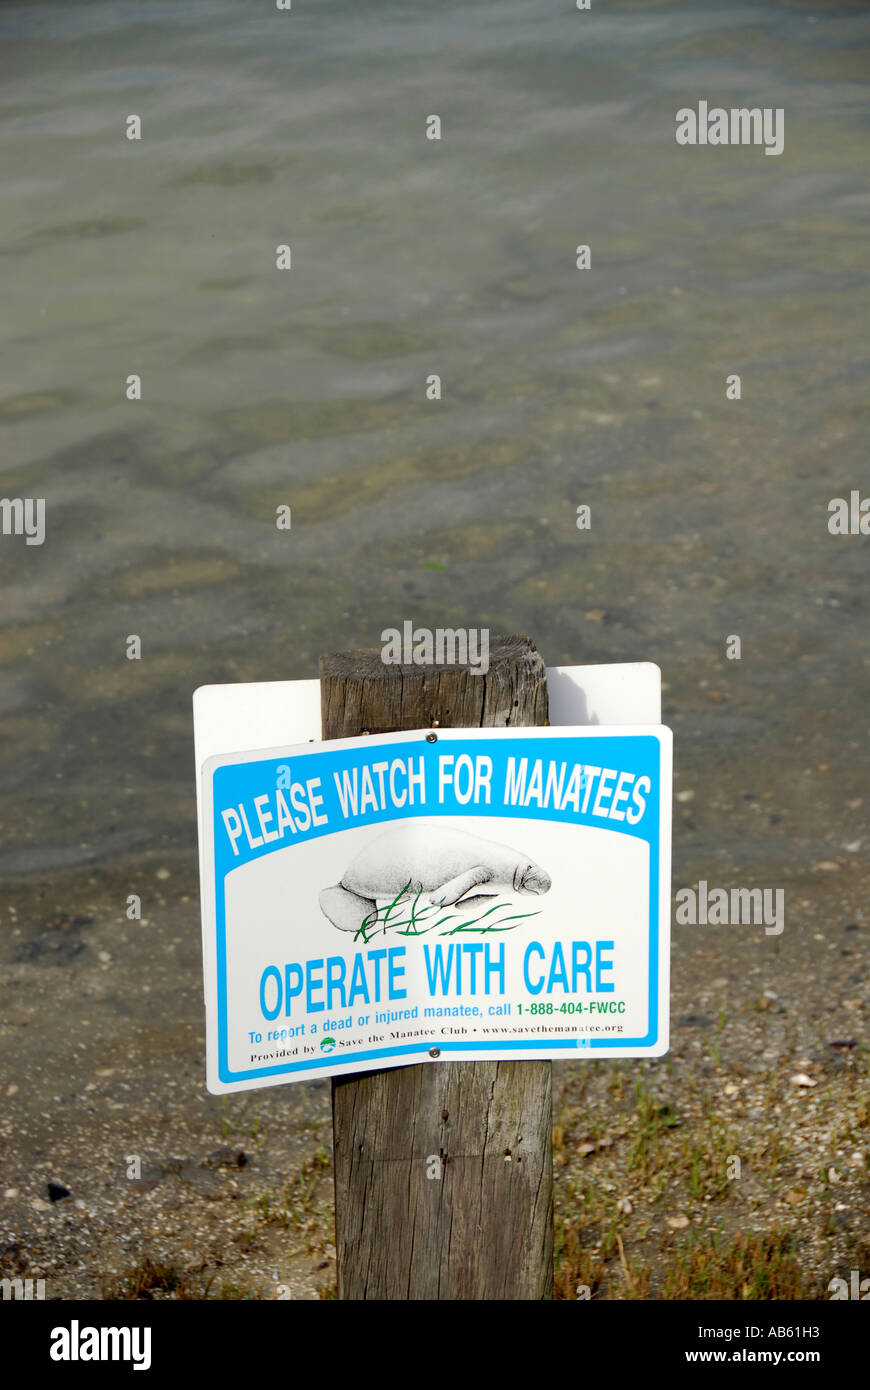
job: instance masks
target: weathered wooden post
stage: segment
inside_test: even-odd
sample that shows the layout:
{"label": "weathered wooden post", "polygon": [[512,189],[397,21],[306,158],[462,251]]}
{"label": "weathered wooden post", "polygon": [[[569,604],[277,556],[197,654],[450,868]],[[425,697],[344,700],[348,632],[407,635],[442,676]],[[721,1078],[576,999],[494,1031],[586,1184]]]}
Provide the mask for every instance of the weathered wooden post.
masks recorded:
{"label": "weathered wooden post", "polygon": [[[338,1294],[344,1300],[539,1300],[552,1298],[553,1274],[551,1107],[550,1061],[438,1062],[333,1078],[333,1108]],[[505,637],[491,639],[489,672],[482,677],[467,666],[420,667],[383,664],[379,652],[356,651],[326,655],[320,661],[323,738],[330,739],[430,727],[540,726],[549,722],[545,670],[540,654],[526,637]]]}

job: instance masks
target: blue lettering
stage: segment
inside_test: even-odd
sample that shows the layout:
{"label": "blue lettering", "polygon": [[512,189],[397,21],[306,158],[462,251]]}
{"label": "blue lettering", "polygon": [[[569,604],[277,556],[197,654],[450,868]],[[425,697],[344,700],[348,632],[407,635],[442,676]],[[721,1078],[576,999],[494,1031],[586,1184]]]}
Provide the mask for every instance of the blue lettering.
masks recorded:
{"label": "blue lettering", "polygon": [[405,973],[405,966],[396,960],[397,956],[403,957],[405,953],[405,947],[391,947],[388,952],[388,986],[390,999],[406,998],[407,990],[397,984],[398,977],[403,977]]}
{"label": "blue lettering", "polygon": [[607,992],[614,992],[615,986],[613,982],[603,983],[601,978],[602,970],[613,971],[612,957],[604,960],[603,953],[605,949],[613,950],[615,945],[614,941],[598,941],[596,944],[595,954],[596,958],[596,993]]}
{"label": "blue lettering", "polygon": [[380,1002],[381,998],[381,962],[387,958],[387,952],[384,948],[367,952],[369,960],[375,965],[375,991],[374,996],[375,1002]]}
{"label": "blue lettering", "polygon": [[366,982],[363,956],[359,953],[355,954],[350,987],[348,998],[348,1006],[352,1006],[357,997],[361,997],[367,1004],[371,1002],[368,987]]}
{"label": "blue lettering", "polygon": [[[289,1017],[291,1013],[291,999],[301,994],[303,986],[303,972],[301,966],[295,963],[285,965],[285,1016]],[[296,972],[296,981],[291,986],[291,972]]]}
{"label": "blue lettering", "polygon": [[315,1002],[313,998],[313,991],[323,989],[323,977],[316,971],[324,966],[324,959],[320,959],[309,961],[307,965],[306,995],[307,1007],[307,1012],[317,1012],[325,1010],[325,1005],[323,1001]]}
{"label": "blue lettering", "polygon": [[463,943],[463,947],[469,966],[470,980],[467,992],[475,995],[477,991],[476,976],[477,953],[483,951],[483,943]]}
{"label": "blue lettering", "polygon": [[[260,1005],[262,1014],[267,1020],[272,1021],[277,1017],[281,1007],[282,997],[282,983],[280,973],[275,966],[269,966],[263,972],[260,983]],[[266,1002],[266,984],[269,977],[274,977],[277,984],[277,995],[274,1010],[268,1008]]]}
{"label": "blue lettering", "polygon": [[[572,946],[572,993],[578,993],[578,982],[580,975],[585,976],[585,988],[588,993],[592,993],[591,968],[592,951],[589,943],[584,941],[573,941]],[[585,957],[582,964],[579,959],[581,951]]]}
{"label": "blue lettering", "polygon": [[454,944],[450,944],[447,948],[445,958],[444,949],[440,944],[431,951],[429,945],[424,945],[424,957],[428,980],[430,996],[434,996],[440,989],[440,994],[446,994],[450,985],[450,977],[453,972],[453,964],[455,948]]}
{"label": "blue lettering", "polygon": [[326,962],[326,981],[328,1008],[333,1009],[333,993],[337,990],[340,994],[340,1008],[346,1008],[345,983],[346,966],[343,957],[329,957]]}
{"label": "blue lettering", "polygon": [[529,970],[530,958],[533,952],[539,955],[542,961],[545,957],[545,952],[543,946],[537,942],[532,942],[526,949],[524,956],[523,967],[523,973],[526,986],[530,993],[534,994],[538,994],[542,991],[544,983],[543,978],[535,985],[531,982],[529,975]]}
{"label": "blue lettering", "polygon": [[491,994],[490,978],[492,974],[497,975],[499,985],[498,992],[505,994],[505,947],[503,941],[498,948],[498,958],[495,962],[490,959],[490,954],[492,947],[490,943],[486,943],[484,967],[485,993]]}
{"label": "blue lettering", "polygon": [[554,946],[550,970],[547,982],[547,994],[552,993],[557,984],[561,985],[564,992],[568,992],[568,981],[566,965],[563,950],[561,943],[557,942]]}

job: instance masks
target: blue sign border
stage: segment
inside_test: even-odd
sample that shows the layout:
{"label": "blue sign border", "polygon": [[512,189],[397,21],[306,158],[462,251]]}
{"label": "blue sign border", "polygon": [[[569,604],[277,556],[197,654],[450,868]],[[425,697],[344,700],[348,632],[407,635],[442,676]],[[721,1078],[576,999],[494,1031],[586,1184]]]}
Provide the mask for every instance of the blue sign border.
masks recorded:
{"label": "blue sign border", "polygon": [[[604,1049],[653,1048],[659,1035],[661,764],[664,749],[658,735],[617,733],[591,737],[585,733],[546,732],[527,729],[512,731],[511,738],[477,735],[463,739],[463,731],[432,743],[420,735],[389,742],[354,743],[352,747],[319,745],[315,751],[306,746],[253,761],[227,762],[212,769],[214,869],[218,1023],[218,1074],[224,1084],[315,1071],[330,1074],[325,1057],[233,1072],[228,1064],[225,882],[230,872],[287,844],[247,848],[234,856],[220,812],[275,786],[276,768],[296,757],[311,763],[311,775],[321,777],[324,798],[323,813],[332,812],[327,825],[293,835],[293,844],[359,826],[416,818],[455,817],[549,820],[596,827],[646,840],[650,852],[648,1033],[642,1038],[547,1038],[482,1042],[438,1042],[440,1053],[559,1051],[576,1056]],[[450,796],[444,802],[344,817],[330,776],[347,763],[359,767],[382,760],[386,749],[391,758],[421,754],[436,759],[448,741],[452,751],[487,755],[493,759],[493,785],[503,785],[507,758],[529,756],[535,744],[545,743],[549,759],[616,767],[650,779],[646,812],[637,826],[572,811],[520,806],[461,804]],[[429,1057],[432,1040],[406,1045],[330,1055],[333,1062],[363,1064],[399,1057]],[[524,735],[533,735],[523,747]]]}

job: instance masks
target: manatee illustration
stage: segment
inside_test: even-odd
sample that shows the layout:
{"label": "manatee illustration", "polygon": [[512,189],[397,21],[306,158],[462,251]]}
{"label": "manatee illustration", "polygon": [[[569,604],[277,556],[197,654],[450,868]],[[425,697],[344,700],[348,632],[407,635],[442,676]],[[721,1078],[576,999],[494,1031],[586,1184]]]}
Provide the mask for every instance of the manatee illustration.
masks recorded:
{"label": "manatee illustration", "polygon": [[415,822],[411,825],[392,828],[367,845],[351,862],[338,884],[320,892],[320,908],[333,925],[344,931],[357,931],[365,919],[377,911],[378,900],[390,900],[403,892],[405,898],[427,892],[429,903],[440,907],[454,904],[481,885],[493,883],[515,892],[540,895],[551,888],[551,877],[526,855],[504,845],[435,823]]}

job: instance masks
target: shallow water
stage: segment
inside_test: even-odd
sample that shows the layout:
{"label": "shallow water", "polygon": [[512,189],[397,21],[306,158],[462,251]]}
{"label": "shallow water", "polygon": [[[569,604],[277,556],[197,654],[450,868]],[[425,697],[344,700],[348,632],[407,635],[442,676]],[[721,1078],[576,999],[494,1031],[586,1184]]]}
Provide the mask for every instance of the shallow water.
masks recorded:
{"label": "shallow water", "polygon": [[[697,794],[677,809],[676,881],[782,882],[821,858],[852,861],[864,832],[868,728],[867,541],[827,534],[827,500],[866,482],[868,47],[870,21],[862,4],[613,4],[589,14],[499,0],[437,6],[323,1],[282,14],[255,0],[28,2],[0,8],[0,149],[7,190],[0,214],[5,344],[1,491],[47,499],[46,544],[1,538],[0,873],[39,878],[152,853],[192,867],[195,848],[190,694],[202,682],[312,677],[321,649],[378,645],[381,629],[404,622],[529,632],[549,663],[651,659],[662,665],[680,786]],[[678,148],[673,113],[703,96],[712,103],[784,107],[786,150]],[[724,661],[725,636],[742,635],[743,660]],[[725,401],[727,373],[742,374],[743,400]],[[592,271],[573,268],[577,243],[592,245]],[[293,271],[275,270],[275,246],[292,245]],[[425,400],[425,377],[443,376],[443,401]],[[142,375],[143,401],[124,399],[125,378]],[[292,505],[292,532],[275,530],[275,508]],[[578,503],[593,507],[592,532],[576,531]],[[444,120],[440,144],[423,136],[431,112]],[[129,633],[142,636],[143,660],[125,660]],[[123,136],[131,112],[143,120],[141,143]]]}

